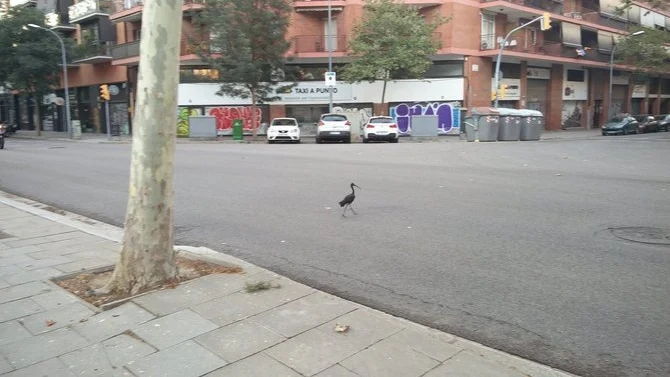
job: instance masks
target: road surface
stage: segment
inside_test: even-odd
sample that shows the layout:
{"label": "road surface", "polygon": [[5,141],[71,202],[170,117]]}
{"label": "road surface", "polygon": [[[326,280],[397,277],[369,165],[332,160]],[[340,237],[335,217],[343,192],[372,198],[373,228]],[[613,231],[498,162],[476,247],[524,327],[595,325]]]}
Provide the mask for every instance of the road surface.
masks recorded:
{"label": "road surface", "polygon": [[[436,328],[584,376],[670,376],[670,245],[633,242],[614,236],[610,228],[629,227],[670,228],[670,133],[614,137],[533,142],[468,143],[454,140],[448,142],[350,145],[178,144],[176,160],[176,237],[180,244],[203,245],[226,252],[315,287]],[[120,226],[123,222],[127,197],[130,145],[21,140],[10,138],[2,156],[1,189]],[[362,187],[353,205],[359,215],[342,218],[337,202],[347,193],[351,181]],[[623,230],[616,233],[626,238],[642,237]]]}

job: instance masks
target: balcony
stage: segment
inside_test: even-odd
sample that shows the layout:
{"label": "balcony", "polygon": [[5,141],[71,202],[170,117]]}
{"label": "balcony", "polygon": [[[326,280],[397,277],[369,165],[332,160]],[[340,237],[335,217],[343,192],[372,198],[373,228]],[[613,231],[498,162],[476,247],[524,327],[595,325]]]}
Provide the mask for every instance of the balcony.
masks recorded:
{"label": "balcony", "polygon": [[332,47],[328,49],[328,37],[325,35],[299,35],[292,38],[290,51],[296,54],[309,53],[326,53],[330,51],[335,52],[346,52],[346,36],[344,35],[334,36],[330,37]]}
{"label": "balcony", "polygon": [[[113,65],[126,65],[130,66],[137,65],[139,61],[140,49],[140,40],[134,41],[122,44],[111,46],[110,50],[111,58],[114,60]],[[180,64],[182,65],[203,64],[198,53],[200,51],[206,51],[209,47],[207,42],[205,41],[197,43],[182,40],[180,46]]]}
{"label": "balcony", "polygon": [[[296,12],[327,12],[328,6],[328,0],[294,0],[293,2]],[[346,4],[346,0],[331,0],[331,11],[336,12],[342,11]]]}
{"label": "balcony", "polygon": [[[522,11],[523,7],[532,8],[544,12],[548,12],[556,14],[563,14],[563,1],[549,0],[484,0],[483,2],[487,4],[483,9],[489,9],[493,11],[497,11],[500,9],[504,9],[503,13],[513,12],[517,13]],[[528,14],[523,14],[522,17],[528,16]]]}
{"label": "balcony", "polygon": [[[605,63],[609,61],[609,54],[599,53],[598,45],[579,47],[567,46],[560,42],[548,41],[533,44],[522,38],[512,38],[504,48],[503,55],[507,52],[517,52],[545,56],[547,61],[554,57],[569,58],[597,62],[601,62]],[[499,49],[501,41],[494,35],[481,35],[481,50],[486,51],[491,51],[491,54],[496,53]]]}
{"label": "balcony", "polygon": [[98,17],[108,17],[112,10],[112,4],[110,0],[81,0],[68,8],[68,14],[70,23],[78,23]]}
{"label": "balcony", "polygon": [[[113,23],[141,21],[144,2],[146,0],[112,0],[112,7],[110,19]],[[204,0],[185,0],[182,9],[185,13],[190,10],[197,10],[205,7]]]}
{"label": "balcony", "polygon": [[108,62],[112,60],[111,49],[111,45],[97,42],[98,43],[84,44],[76,45],[73,51],[73,62],[80,64],[96,64]]}
{"label": "balcony", "polygon": [[68,14],[52,12],[45,15],[45,24],[51,29],[57,31],[76,31],[76,26],[69,24],[68,19]]}

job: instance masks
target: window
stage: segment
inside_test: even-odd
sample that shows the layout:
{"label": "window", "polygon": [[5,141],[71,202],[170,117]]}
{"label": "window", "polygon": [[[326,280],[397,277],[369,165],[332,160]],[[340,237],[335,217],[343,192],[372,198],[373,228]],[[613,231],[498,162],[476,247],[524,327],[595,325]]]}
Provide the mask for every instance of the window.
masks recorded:
{"label": "window", "polygon": [[529,28],[529,37],[527,43],[531,45],[529,46],[536,46],[537,44],[537,29],[535,29],[531,28],[530,30]]}
{"label": "window", "polygon": [[431,66],[426,72],[424,76],[426,78],[435,78],[458,77],[462,77],[464,74],[463,61],[440,61],[438,62],[434,62]]}
{"label": "window", "polygon": [[585,74],[583,70],[574,70],[568,69],[567,72],[567,81],[576,82],[584,82],[585,78]]}

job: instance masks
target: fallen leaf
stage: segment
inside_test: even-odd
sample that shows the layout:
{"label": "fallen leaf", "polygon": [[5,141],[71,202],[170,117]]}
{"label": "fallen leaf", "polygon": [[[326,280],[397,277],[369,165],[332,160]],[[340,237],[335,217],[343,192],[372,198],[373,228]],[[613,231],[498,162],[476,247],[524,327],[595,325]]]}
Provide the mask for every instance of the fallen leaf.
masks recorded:
{"label": "fallen leaf", "polygon": [[82,319],[79,320],[80,323],[86,322],[89,320],[86,318]]}
{"label": "fallen leaf", "polygon": [[46,320],[46,324],[48,328],[49,327],[55,324],[56,322],[52,320]]}
{"label": "fallen leaf", "polygon": [[345,332],[349,330],[350,326],[348,325],[340,324],[336,324],[334,330],[336,332]]}
{"label": "fallen leaf", "polygon": [[118,317],[121,315],[119,314],[113,314],[112,317]]}

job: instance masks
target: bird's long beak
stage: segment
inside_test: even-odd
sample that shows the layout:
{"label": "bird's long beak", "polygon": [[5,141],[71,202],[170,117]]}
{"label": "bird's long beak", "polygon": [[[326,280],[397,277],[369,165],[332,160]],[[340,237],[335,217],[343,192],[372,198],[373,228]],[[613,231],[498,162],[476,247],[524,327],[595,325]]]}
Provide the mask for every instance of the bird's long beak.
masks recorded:
{"label": "bird's long beak", "polygon": [[361,189],[358,185],[354,184],[354,186],[360,189]]}

